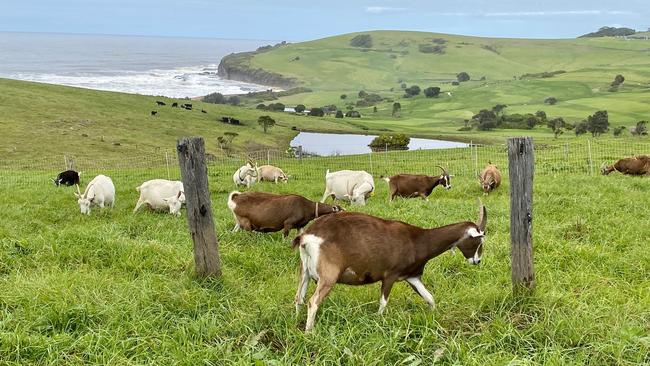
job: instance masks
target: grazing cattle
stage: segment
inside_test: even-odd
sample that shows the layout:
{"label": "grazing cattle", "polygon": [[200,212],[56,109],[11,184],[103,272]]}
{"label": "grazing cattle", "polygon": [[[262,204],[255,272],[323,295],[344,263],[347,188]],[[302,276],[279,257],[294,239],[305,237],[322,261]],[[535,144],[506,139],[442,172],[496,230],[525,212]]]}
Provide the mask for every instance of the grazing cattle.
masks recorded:
{"label": "grazing cattle", "polygon": [[231,118],[229,121],[230,124],[235,125],[240,125],[240,121],[237,119]]}
{"label": "grazing cattle", "polygon": [[299,284],[295,299],[296,312],[304,302],[310,280],[317,281],[316,289],[309,301],[306,328],[307,333],[313,329],[316,313],[321,303],[337,283],[352,285],[362,285],[382,281],[379,314],[383,313],[388,301],[393,284],[398,281],[406,281],[433,309],[435,305],[434,298],[421,281],[421,277],[428,261],[453,248],[458,248],[471,265],[476,265],[481,262],[487,217],[486,208],[481,203],[478,222],[460,222],[436,228],[426,229],[414,226],[400,221],[386,220],[361,213],[347,212],[330,215],[315,220],[313,224],[293,240],[293,248],[299,248],[301,262]]}
{"label": "grazing cattle", "polygon": [[242,193],[235,191],[230,194],[228,200],[228,207],[232,211],[235,221],[234,231],[241,229],[249,231],[272,232],[283,230],[283,236],[287,237],[291,229],[300,230],[312,220],[321,216],[341,211],[340,207],[311,201],[301,196],[293,194],[282,195],[260,192],[252,192]]}
{"label": "grazing cattle", "polygon": [[336,199],[349,201],[353,204],[365,205],[366,199],[370,197],[373,192],[375,187],[372,175],[364,171],[359,171],[343,170],[330,173],[328,169],[325,176],[326,186],[321,202],[325,202],[328,196]]}
{"label": "grazing cattle", "polygon": [[141,194],[133,211],[135,213],[144,203],[154,210],[169,210],[169,214],[181,216],[180,209],[185,200],[184,190],[182,181],[173,181],[162,179],[153,179],[145,182],[135,189]]}
{"label": "grazing cattle", "polygon": [[420,197],[428,201],[428,197],[436,186],[441,185],[446,189],[451,189],[450,179],[451,175],[442,167],[438,166],[442,170],[442,174],[438,176],[432,176],[408,174],[400,174],[383,178],[389,185],[389,200],[392,201],[396,195],[397,196],[409,198],[412,197]]}
{"label": "grazing cattle", "polygon": [[78,203],[82,214],[90,215],[90,205],[97,205],[102,209],[105,205],[109,205],[113,208],[115,201],[115,187],[110,177],[103,175],[98,175],[89,182],[83,194],[80,193],[78,185],[75,195],[78,199]]}
{"label": "grazing cattle", "polygon": [[55,179],[51,179],[56,186],[63,185],[67,186],[78,185],[80,184],[80,180],[81,172],[77,172],[73,170],[65,170],[67,171],[60,172]]}
{"label": "grazing cattle", "polygon": [[279,180],[286,183],[288,181],[288,177],[280,168],[270,165],[264,165],[257,168],[258,178],[259,181],[272,181],[277,184]]}
{"label": "grazing cattle", "polygon": [[248,188],[255,182],[258,175],[257,170],[257,165],[250,160],[246,164],[238,169],[233,175],[233,181],[237,187],[239,185],[244,185]]}
{"label": "grazing cattle", "polygon": [[604,162],[601,168],[601,172],[603,175],[607,175],[613,171],[617,171],[623,174],[632,175],[650,175],[650,156],[646,155],[639,155],[632,157],[624,158],[617,161],[612,165],[606,166]]}
{"label": "grazing cattle", "polygon": [[225,123],[229,123],[230,121],[230,117],[223,116],[222,118],[221,116],[221,122]]}
{"label": "grazing cattle", "polygon": [[201,113],[207,113],[207,111],[203,109],[201,109]]}
{"label": "grazing cattle", "polygon": [[174,107],[178,107],[178,103],[177,102],[173,102],[171,106]]}
{"label": "grazing cattle", "polygon": [[151,116],[155,116],[157,113],[157,111],[151,111]]}
{"label": "grazing cattle", "polygon": [[166,104],[165,102],[161,101],[156,101],[157,106],[165,106]]}
{"label": "grazing cattle", "polygon": [[480,174],[478,178],[480,183],[483,190],[486,195],[493,190],[499,187],[501,183],[502,176],[496,165],[495,165],[488,161],[488,164],[485,168]]}

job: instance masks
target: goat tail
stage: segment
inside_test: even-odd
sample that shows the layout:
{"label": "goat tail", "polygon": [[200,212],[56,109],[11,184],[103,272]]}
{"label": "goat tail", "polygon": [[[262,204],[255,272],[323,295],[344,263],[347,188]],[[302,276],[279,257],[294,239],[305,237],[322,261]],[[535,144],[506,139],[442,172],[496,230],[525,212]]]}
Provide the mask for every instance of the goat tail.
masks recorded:
{"label": "goat tail", "polygon": [[297,249],[300,245],[301,243],[302,235],[299,235],[295,237],[292,242],[292,248],[293,250]]}
{"label": "goat tail", "polygon": [[232,191],[229,195],[228,197],[228,201],[233,201],[234,198],[241,194],[241,192],[237,191]]}
{"label": "goat tail", "polygon": [[487,221],[487,211],[485,207],[482,203],[480,199],[481,198],[478,198],[479,206],[479,218],[477,224],[479,231],[484,232],[486,227]]}
{"label": "goat tail", "polygon": [[140,192],[141,188],[141,186],[139,186],[134,189],[138,192]]}

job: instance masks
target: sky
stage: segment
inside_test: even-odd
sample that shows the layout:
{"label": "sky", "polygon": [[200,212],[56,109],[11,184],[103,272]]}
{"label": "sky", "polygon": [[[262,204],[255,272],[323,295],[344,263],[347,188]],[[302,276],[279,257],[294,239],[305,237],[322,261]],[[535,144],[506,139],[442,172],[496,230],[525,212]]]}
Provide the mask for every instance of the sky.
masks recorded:
{"label": "sky", "polygon": [[467,35],[520,38],[571,38],[596,30],[602,26],[624,26],[646,31],[650,25],[650,0],[546,0],[542,1],[520,0],[412,0],[408,1],[388,0],[329,0],[325,1],[261,0],[187,0],[4,0],[0,16],[0,31],[138,35],[300,41],[353,32],[384,29],[425,31]]}

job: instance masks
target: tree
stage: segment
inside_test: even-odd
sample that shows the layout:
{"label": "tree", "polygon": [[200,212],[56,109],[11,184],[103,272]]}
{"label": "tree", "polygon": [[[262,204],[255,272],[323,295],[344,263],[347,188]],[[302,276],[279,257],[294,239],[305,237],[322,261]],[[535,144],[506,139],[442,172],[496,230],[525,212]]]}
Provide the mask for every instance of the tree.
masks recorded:
{"label": "tree", "polygon": [[553,130],[554,136],[556,139],[564,132],[563,129],[565,129],[567,125],[563,118],[562,117],[558,117],[547,121],[547,126]]}
{"label": "tree", "polygon": [[497,127],[497,117],[495,113],[491,110],[483,109],[477,114],[471,118],[479,123],[477,127],[479,130],[490,130]]}
{"label": "tree", "polygon": [[360,112],[359,112],[355,110],[350,110],[352,111],[348,111],[345,115],[347,117],[356,118],[360,118],[361,116]]}
{"label": "tree", "polygon": [[307,115],[311,116],[322,117],[326,114],[325,113],[323,109],[318,107],[313,107],[315,108],[311,108],[309,114]]}
{"label": "tree", "polygon": [[401,89],[405,89],[407,88],[407,84],[403,82],[400,84]]}
{"label": "tree", "polygon": [[606,110],[594,112],[594,115],[590,115],[587,119],[587,131],[592,133],[592,137],[596,137],[608,131],[609,129],[608,113]]}
{"label": "tree", "polygon": [[394,102],[392,107],[392,116],[395,117],[395,116],[399,117],[399,113],[401,112],[401,104],[398,102]]}
{"label": "tree", "polygon": [[554,105],[558,102],[557,98],[550,96],[551,97],[547,97],[544,101],[545,104]]}
{"label": "tree", "polygon": [[239,97],[235,95],[230,97],[229,96],[227,103],[233,105],[239,105],[241,101],[240,97]]}
{"label": "tree", "polygon": [[258,119],[258,124],[259,124],[263,127],[264,133],[267,133],[267,129],[272,127],[275,125],[276,121],[269,116],[267,115],[263,115],[265,116],[260,116]]}
{"label": "tree", "polygon": [[343,112],[341,110],[337,110],[335,117],[336,118],[343,118],[344,116]]}
{"label": "tree", "polygon": [[207,103],[221,104],[225,104],[227,101],[223,94],[214,92],[216,93],[211,93],[205,96],[202,100]]}
{"label": "tree", "polygon": [[232,142],[233,142],[234,138],[238,136],[238,133],[234,132],[225,132],[223,136],[221,136],[217,137],[217,141],[220,148],[228,155],[230,154]]}
{"label": "tree", "polygon": [[299,113],[303,113],[305,111],[306,107],[304,105],[300,104],[298,105],[294,108],[295,112]]}
{"label": "tree", "polygon": [[427,98],[431,98],[438,97],[440,93],[440,88],[438,87],[429,87],[423,90],[424,94]]}
{"label": "tree", "polygon": [[341,96],[340,94],[340,99],[343,100],[347,98],[347,95],[346,94],[342,94]]}
{"label": "tree", "polygon": [[542,122],[543,122],[547,121],[547,116],[545,112],[540,110],[535,113],[535,116]]}
{"label": "tree", "polygon": [[373,108],[373,113],[377,113],[377,108],[375,105]]}
{"label": "tree", "polygon": [[374,151],[384,151],[385,149],[396,150],[407,150],[410,142],[410,137],[404,134],[396,133],[389,134],[382,134],[373,139],[371,143],[368,146]]}
{"label": "tree", "polygon": [[421,91],[420,87],[417,85],[413,85],[405,89],[405,97],[409,97],[419,95]]}
{"label": "tree", "polygon": [[256,107],[256,109],[263,110],[267,110],[267,106],[264,104],[258,104]]}
{"label": "tree", "polygon": [[492,111],[494,112],[497,117],[504,114],[503,112],[506,107],[507,109],[507,105],[503,104],[498,104],[493,107],[492,106]]}
{"label": "tree", "polygon": [[637,122],[636,126],[631,129],[630,131],[633,136],[644,136],[648,135],[647,128],[648,121],[640,121],[638,122]]}
{"label": "tree", "polygon": [[617,74],[614,79],[610,85],[613,86],[618,86],[623,83],[625,79],[623,75],[619,74]]}
{"label": "tree", "polygon": [[627,128],[624,126],[619,126],[614,128],[613,133],[614,137],[618,137],[622,135],[623,131]]}
{"label": "tree", "polygon": [[574,131],[577,137],[578,136],[579,136],[586,133],[588,131],[587,128],[587,122],[583,120],[583,121],[580,122],[575,124],[574,127]]}
{"label": "tree", "polygon": [[369,94],[363,90],[362,90],[358,92],[358,97],[362,99],[363,99]]}
{"label": "tree", "polygon": [[268,110],[278,112],[283,112],[285,109],[285,105],[282,103],[273,103],[268,105]]}
{"label": "tree", "polygon": [[456,75],[457,79],[458,82],[462,82],[469,81],[470,79],[470,75],[466,72],[461,72]]}
{"label": "tree", "polygon": [[539,122],[540,122],[536,116],[532,115],[528,115],[528,116],[525,121],[527,127],[530,129],[534,128]]}

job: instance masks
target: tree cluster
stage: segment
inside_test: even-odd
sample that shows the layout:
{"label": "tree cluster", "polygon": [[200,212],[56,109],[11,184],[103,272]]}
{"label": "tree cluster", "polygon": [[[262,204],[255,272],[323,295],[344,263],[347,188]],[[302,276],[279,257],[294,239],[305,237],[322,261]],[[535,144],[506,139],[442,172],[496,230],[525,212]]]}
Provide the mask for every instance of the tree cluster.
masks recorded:
{"label": "tree cluster", "polygon": [[382,151],[386,149],[391,150],[407,150],[410,142],[410,137],[404,134],[396,133],[392,133],[390,134],[382,134],[376,137],[368,146],[374,151]]}

